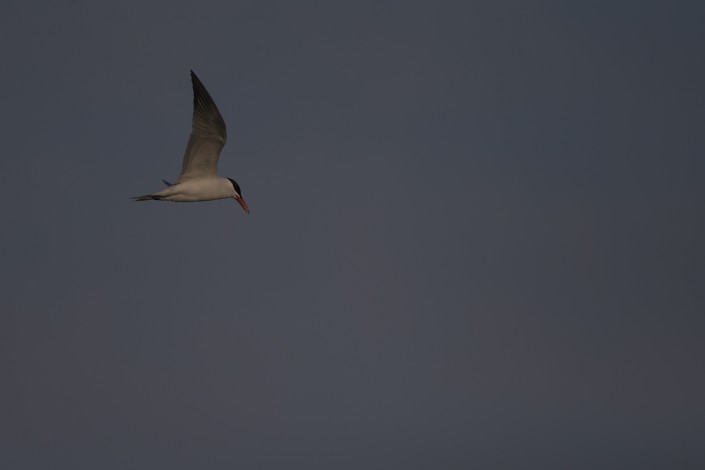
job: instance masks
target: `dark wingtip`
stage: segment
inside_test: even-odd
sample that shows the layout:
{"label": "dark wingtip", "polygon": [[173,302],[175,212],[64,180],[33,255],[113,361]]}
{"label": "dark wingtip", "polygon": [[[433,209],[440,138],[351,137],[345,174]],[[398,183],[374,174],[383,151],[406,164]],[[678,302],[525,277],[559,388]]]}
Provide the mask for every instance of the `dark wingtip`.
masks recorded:
{"label": "dark wingtip", "polygon": [[167,186],[173,186],[173,184],[163,179],[162,178],[163,183]]}

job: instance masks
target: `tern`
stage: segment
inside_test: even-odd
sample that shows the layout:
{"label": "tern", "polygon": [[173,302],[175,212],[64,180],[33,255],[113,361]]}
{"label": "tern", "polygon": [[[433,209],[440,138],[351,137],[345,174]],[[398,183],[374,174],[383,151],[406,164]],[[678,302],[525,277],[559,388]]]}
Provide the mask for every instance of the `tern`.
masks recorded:
{"label": "tern", "polygon": [[192,70],[191,77],[193,92],[193,104],[192,131],[184,154],[181,173],[174,184],[162,180],[168,186],[161,191],[131,198],[136,201],[156,200],[178,202],[194,202],[233,198],[241,205],[245,212],[249,214],[249,209],[244,199],[239,185],[234,179],[221,177],[217,173],[217,165],[220,154],[227,140],[226,125],[216,105],[203,84]]}

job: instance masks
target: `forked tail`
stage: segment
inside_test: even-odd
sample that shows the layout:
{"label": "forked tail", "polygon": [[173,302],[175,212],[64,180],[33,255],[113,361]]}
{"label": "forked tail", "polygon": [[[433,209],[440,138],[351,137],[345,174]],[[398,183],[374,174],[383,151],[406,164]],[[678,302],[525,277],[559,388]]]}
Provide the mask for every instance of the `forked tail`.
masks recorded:
{"label": "forked tail", "polygon": [[158,200],[162,200],[164,196],[161,196],[149,194],[150,195],[145,195],[133,197],[132,198],[133,201],[137,201]]}
{"label": "forked tail", "polygon": [[135,201],[160,200],[164,200],[167,196],[173,195],[174,191],[169,188],[175,185],[165,180],[162,180],[167,187],[167,188],[163,190],[156,193],[133,197],[131,198]]}
{"label": "forked tail", "polygon": [[[146,194],[143,196],[136,196],[131,199],[134,201],[160,201],[166,197],[167,197],[167,194],[161,194],[168,190],[165,189],[157,193],[151,194]],[[167,187],[175,186],[166,180],[162,180]]]}

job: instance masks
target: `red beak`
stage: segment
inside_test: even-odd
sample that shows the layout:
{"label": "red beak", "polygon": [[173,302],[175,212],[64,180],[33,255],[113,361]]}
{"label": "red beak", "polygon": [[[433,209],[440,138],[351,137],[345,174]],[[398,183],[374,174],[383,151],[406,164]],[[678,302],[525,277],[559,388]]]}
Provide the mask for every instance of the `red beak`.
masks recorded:
{"label": "red beak", "polygon": [[236,197],[236,201],[240,204],[246,213],[249,214],[249,209],[245,201],[242,197]]}

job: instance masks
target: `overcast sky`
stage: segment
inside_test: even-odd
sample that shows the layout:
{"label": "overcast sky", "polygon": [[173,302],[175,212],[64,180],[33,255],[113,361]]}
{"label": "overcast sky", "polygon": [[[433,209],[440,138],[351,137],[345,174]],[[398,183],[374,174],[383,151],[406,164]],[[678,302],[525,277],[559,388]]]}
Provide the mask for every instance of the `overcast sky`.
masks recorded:
{"label": "overcast sky", "polygon": [[[64,469],[336,469],[705,468],[705,413],[705,187],[705,3],[637,1],[208,1],[10,1],[0,7],[2,173],[0,177],[2,258],[0,262],[0,468],[11,470]],[[220,108],[230,136],[221,158],[220,173],[238,180],[251,211],[249,216],[232,200],[192,204],[129,201],[177,177],[190,127],[192,95],[188,69],[196,71]]]}

